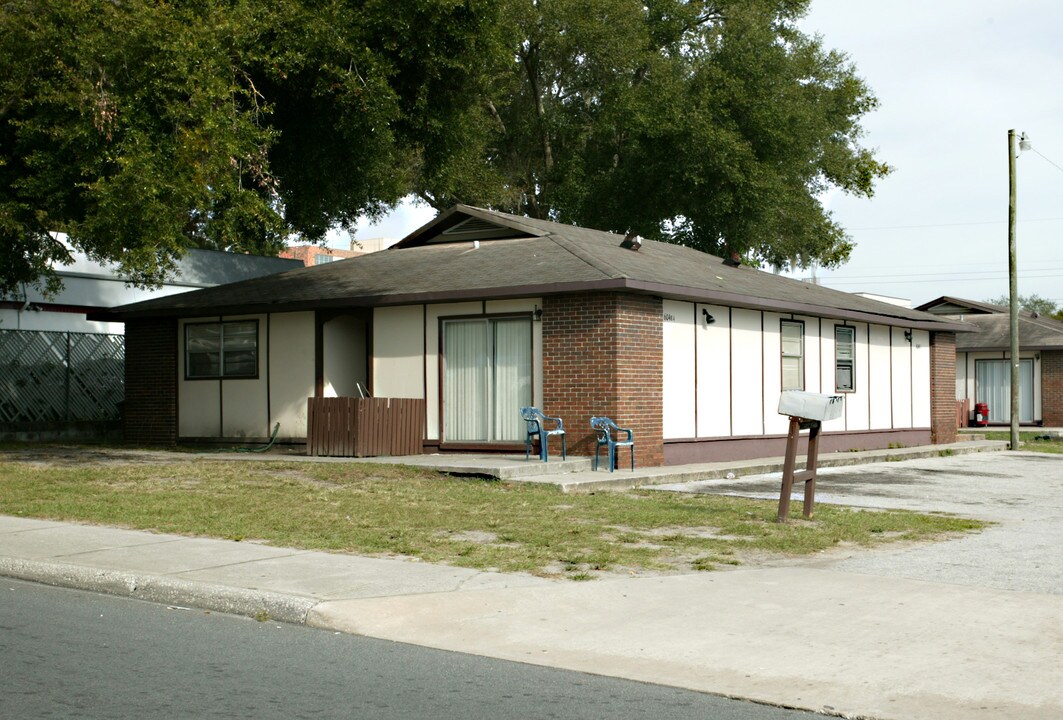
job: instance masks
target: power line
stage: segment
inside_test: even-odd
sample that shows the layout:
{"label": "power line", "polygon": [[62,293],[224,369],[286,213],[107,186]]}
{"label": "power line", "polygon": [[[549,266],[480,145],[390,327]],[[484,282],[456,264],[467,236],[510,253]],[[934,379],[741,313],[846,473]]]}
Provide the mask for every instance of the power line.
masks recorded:
{"label": "power line", "polygon": [[[999,269],[986,271],[965,271],[958,273],[950,273],[946,271],[923,273],[907,273],[904,277],[918,277],[947,275],[958,279],[962,276],[974,276],[979,275],[1000,276],[1002,272],[1005,276],[1008,271]],[[858,279],[876,279],[884,276],[880,274],[873,275],[823,275],[824,279],[841,279],[845,280]],[[1034,272],[1039,273],[1049,272],[1050,273],[1063,272],[1063,267],[1049,268],[1038,267]],[[1028,278],[1049,277],[1054,277],[1054,275],[1041,275],[1020,273],[1020,277]]]}
{"label": "power line", "polygon": [[[863,231],[889,230],[902,229],[920,229],[950,227],[981,226],[998,225],[1005,225],[1007,221],[980,221],[978,222],[944,223],[934,224],[912,225],[881,226],[856,228],[847,228],[850,232]],[[1019,220],[1019,224],[1043,222],[1054,222],[1063,221],[1063,217],[1047,218],[1029,219]]]}
{"label": "power line", "polygon": [[1062,172],[1063,172],[1063,167],[1057,164],[1038,151],[1037,152],[1036,148],[1030,147],[1029,150],[1033,152],[1039,156],[1051,165]]}

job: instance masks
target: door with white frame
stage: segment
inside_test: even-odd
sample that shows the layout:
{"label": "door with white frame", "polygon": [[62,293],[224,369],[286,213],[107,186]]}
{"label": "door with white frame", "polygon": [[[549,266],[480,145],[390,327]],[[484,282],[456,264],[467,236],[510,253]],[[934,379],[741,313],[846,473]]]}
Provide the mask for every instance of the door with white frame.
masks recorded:
{"label": "door with white frame", "polygon": [[[975,361],[975,402],[988,404],[989,413],[988,418],[989,423],[1010,423],[1011,362],[1006,359],[984,360],[980,359]],[[1034,419],[1034,367],[1032,359],[1020,359],[1019,419],[1020,423],[1032,423]]]}
{"label": "door with white frame", "polygon": [[442,438],[444,442],[523,442],[525,438],[525,425],[519,414],[519,407],[532,405],[532,330],[531,317],[516,317],[444,319],[442,325],[442,386]]}

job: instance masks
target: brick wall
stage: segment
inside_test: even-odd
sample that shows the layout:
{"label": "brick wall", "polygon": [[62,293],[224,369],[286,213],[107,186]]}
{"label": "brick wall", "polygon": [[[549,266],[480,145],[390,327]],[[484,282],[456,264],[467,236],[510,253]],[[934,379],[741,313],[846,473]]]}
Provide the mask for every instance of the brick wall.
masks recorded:
{"label": "brick wall", "polygon": [[1045,425],[1051,427],[1063,427],[1063,351],[1041,351],[1042,417]]}
{"label": "brick wall", "polygon": [[176,443],[177,431],[176,373],[177,369],[177,326],[175,320],[130,320],[125,325],[125,396],[123,426],[125,442],[141,445],[172,445]]}
{"label": "brick wall", "polygon": [[591,456],[595,449],[594,435],[589,426],[590,416],[603,415],[634,431],[637,466],[663,465],[662,384],[663,380],[662,305],[659,298],[619,293],[584,293],[543,298],[543,409],[547,414],[560,416],[565,420],[569,452]]}
{"label": "brick wall", "polygon": [[946,332],[931,332],[931,436],[933,444],[948,444],[956,441],[956,333]]}

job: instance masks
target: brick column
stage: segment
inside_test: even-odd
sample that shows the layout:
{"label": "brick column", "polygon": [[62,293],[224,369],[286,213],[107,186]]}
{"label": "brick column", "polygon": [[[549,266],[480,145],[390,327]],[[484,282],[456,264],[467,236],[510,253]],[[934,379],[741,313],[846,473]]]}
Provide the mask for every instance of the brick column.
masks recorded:
{"label": "brick column", "polygon": [[931,332],[931,436],[933,444],[946,444],[955,442],[957,433],[956,419],[956,336],[953,332]]}
{"label": "brick column", "polygon": [[1063,427],[1063,350],[1041,351],[1042,414],[1043,424],[1049,427]]}
{"label": "brick column", "polygon": [[125,328],[125,392],[123,428],[125,442],[141,445],[175,445],[177,437],[176,373],[177,369],[177,323],[173,319],[127,320]]}
{"label": "brick column", "polygon": [[565,420],[569,452],[591,456],[595,448],[594,435],[589,426],[589,417],[596,415],[609,416],[621,426],[633,429],[637,466],[658,466],[663,464],[662,386],[663,382],[663,329],[662,304],[659,298],[621,293],[585,293],[543,298],[543,409],[547,414],[560,416]]}

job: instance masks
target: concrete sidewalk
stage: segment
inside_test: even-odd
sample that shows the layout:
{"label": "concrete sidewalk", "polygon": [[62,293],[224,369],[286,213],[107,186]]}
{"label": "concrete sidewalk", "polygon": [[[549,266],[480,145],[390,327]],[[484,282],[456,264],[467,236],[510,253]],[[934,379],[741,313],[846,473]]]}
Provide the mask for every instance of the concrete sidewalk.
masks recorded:
{"label": "concrete sidewalk", "polygon": [[[1057,528],[1063,507],[1063,457],[1036,453],[962,454],[1000,449],[1002,443],[976,443],[835,455],[823,467],[860,465],[825,473],[821,501],[876,507],[907,507],[985,517],[999,523],[981,534],[928,545],[889,546],[712,573],[605,579],[584,583],[478,571],[398,559],[372,558],[11,517],[0,516],[0,575],[164,603],[279,620],[449,650],[668,685],[850,717],[896,719],[1063,718],[1063,592]],[[772,460],[643,470],[635,484],[690,481],[682,490],[774,497],[779,480],[750,474],[779,471]],[[593,472],[578,465],[551,464],[556,476],[520,475],[543,465],[520,458],[425,456],[423,464],[454,471],[453,462],[477,471],[492,462],[517,474],[510,481],[569,483],[586,474],[594,484],[626,473]],[[239,459],[299,460],[295,457],[238,455]],[[306,462],[350,462],[346,459],[303,458]]]}
{"label": "concrete sidewalk", "polygon": [[852,717],[925,719],[1063,718],[1063,596],[990,590],[797,566],[577,583],[476,571],[394,559],[369,558],[0,516],[0,575],[166,603],[262,617],[449,650],[668,685]]}

